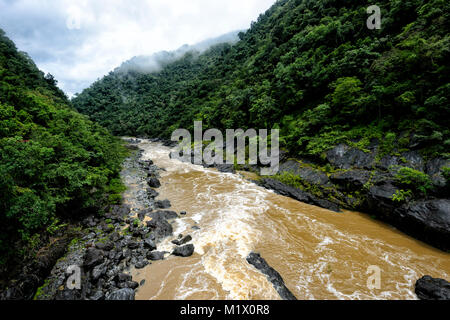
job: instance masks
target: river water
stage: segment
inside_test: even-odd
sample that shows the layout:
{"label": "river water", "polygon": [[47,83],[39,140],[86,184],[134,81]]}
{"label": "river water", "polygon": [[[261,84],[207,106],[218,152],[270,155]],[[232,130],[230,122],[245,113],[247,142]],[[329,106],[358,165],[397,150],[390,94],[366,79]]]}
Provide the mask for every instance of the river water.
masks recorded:
{"label": "river water", "polygon": [[[283,278],[287,286],[298,299],[415,299],[414,282],[425,274],[446,279],[450,278],[450,254],[437,250],[361,213],[345,211],[338,213],[299,202],[259,187],[247,179],[244,174],[228,174],[168,158],[170,149],[159,144],[143,140],[138,146],[144,150],[143,159],[152,159],[157,166],[166,169],[161,174],[160,200],[169,199],[172,205],[171,210],[179,212],[187,210],[187,214],[173,223],[175,237],[179,234],[192,235],[195,252],[192,257],[184,258],[170,256],[162,261],[155,262],[141,270],[132,270],[133,279],[139,282],[145,278],[145,283],[137,292],[136,299],[144,300],[155,299],[279,299],[278,295],[266,278],[245,260],[250,251],[258,252]],[[367,270],[371,265],[380,268],[380,288],[368,288],[368,279],[373,273]],[[169,238],[158,245],[158,250],[171,252],[174,246]],[[132,205],[132,199],[126,199]]]}

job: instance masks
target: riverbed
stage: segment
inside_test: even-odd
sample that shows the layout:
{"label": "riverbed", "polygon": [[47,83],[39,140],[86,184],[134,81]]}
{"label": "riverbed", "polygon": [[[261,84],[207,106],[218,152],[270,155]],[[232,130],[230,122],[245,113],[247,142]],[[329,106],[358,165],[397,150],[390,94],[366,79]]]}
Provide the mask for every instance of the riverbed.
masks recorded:
{"label": "riverbed", "polygon": [[[155,262],[140,270],[132,270],[133,279],[139,282],[146,280],[136,293],[136,299],[279,299],[279,296],[268,279],[245,260],[250,252],[258,252],[283,278],[286,285],[298,299],[416,299],[414,288],[415,281],[424,275],[448,279],[450,274],[450,254],[431,247],[361,213],[346,211],[338,213],[299,202],[258,186],[249,180],[246,173],[225,173],[169,158],[170,148],[142,139],[138,145],[144,151],[142,160],[152,160],[159,167],[164,169],[160,174],[159,200],[169,199],[172,206],[169,210],[188,213],[173,222],[175,238],[180,234],[192,236],[195,249],[194,255],[188,258],[169,256],[164,260]],[[380,270],[380,287],[375,289],[367,284],[374,267]],[[175,245],[171,243],[172,238],[168,238],[158,245],[158,250],[172,252]],[[125,202],[136,208],[139,204],[125,192]],[[140,186],[132,181],[124,181],[134,190]]]}

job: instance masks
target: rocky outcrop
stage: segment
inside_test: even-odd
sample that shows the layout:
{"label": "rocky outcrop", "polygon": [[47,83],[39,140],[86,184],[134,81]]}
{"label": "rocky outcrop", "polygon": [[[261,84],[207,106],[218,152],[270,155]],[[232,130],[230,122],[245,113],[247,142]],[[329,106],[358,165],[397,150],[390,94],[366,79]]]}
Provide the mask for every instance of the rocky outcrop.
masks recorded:
{"label": "rocky outcrop", "polygon": [[415,287],[415,292],[418,298],[424,300],[450,300],[450,283],[444,279],[434,278],[430,276],[424,276],[416,282]]}
{"label": "rocky outcrop", "polygon": [[450,250],[450,199],[436,199],[434,200],[418,201],[404,205],[395,209],[391,218],[392,224],[401,230],[419,239],[445,251]]}
{"label": "rocky outcrop", "polygon": [[107,295],[105,300],[119,300],[123,301],[130,300],[134,300],[135,298],[135,293],[133,289],[129,288],[124,288],[114,291]]}
{"label": "rocky outcrop", "polygon": [[340,144],[335,147],[327,152],[326,157],[327,161],[335,167],[340,169],[361,168],[365,169],[369,169],[373,167],[375,163],[375,154],[372,152],[365,152],[356,148],[352,148],[345,144]]}
{"label": "rocky outcrop", "polygon": [[268,263],[257,253],[252,252],[248,255],[247,259],[246,259],[248,263],[252,265],[258,270],[266,276],[269,282],[271,282],[274,288],[278,293],[283,300],[298,300],[286,286],[283,279],[277,271],[268,265]]}
{"label": "rocky outcrop", "polygon": [[184,257],[188,257],[193,255],[192,254],[194,253],[194,245],[190,244],[188,244],[188,245],[176,247],[173,251],[172,254],[176,256]]}
{"label": "rocky outcrop", "polygon": [[290,197],[299,201],[310,204],[318,206],[323,208],[337,212],[340,212],[340,208],[339,205],[325,199],[320,199],[309,193],[293,187],[287,185],[277,180],[271,178],[267,178],[256,181],[257,184],[267,189],[272,190],[281,195],[285,196]]}

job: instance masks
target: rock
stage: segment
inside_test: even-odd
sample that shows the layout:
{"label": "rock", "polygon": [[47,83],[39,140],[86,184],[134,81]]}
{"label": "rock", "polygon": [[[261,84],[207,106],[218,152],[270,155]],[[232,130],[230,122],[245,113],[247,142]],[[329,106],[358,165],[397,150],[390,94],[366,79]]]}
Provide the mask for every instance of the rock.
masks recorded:
{"label": "rock", "polygon": [[172,253],[172,254],[176,256],[187,257],[191,256],[194,252],[194,245],[190,244],[187,245],[179,247],[176,247]]}
{"label": "rock", "polygon": [[104,297],[104,293],[100,290],[98,291],[96,291],[90,298],[90,300],[99,301],[99,300],[103,300],[105,296]]}
{"label": "rock", "polygon": [[156,220],[160,219],[169,220],[178,218],[178,216],[176,212],[172,211],[158,210],[160,211],[151,212],[151,213],[147,215],[152,219]]}
{"label": "rock", "polygon": [[396,208],[392,216],[391,223],[399,229],[406,233],[445,251],[450,250],[450,199],[435,199],[433,200],[419,201],[412,203],[408,203],[399,208]]}
{"label": "rock", "polygon": [[409,151],[401,154],[402,158],[407,161],[406,162],[406,163],[401,165],[406,166],[419,171],[424,171],[425,168],[424,161],[423,157],[416,151]]}
{"label": "rock", "polygon": [[114,279],[115,279],[115,281],[120,283],[121,282],[125,282],[130,281],[132,280],[132,276],[124,273],[119,273],[121,274],[116,275]]}
{"label": "rock", "polygon": [[284,281],[278,272],[268,265],[266,261],[257,253],[252,252],[246,259],[248,263],[252,265],[267,277],[270,283],[271,282],[275,289],[283,300],[297,300],[296,298],[285,285]]}
{"label": "rock", "polygon": [[147,255],[147,259],[153,261],[163,260],[164,258],[165,253],[164,252],[152,251],[154,252],[149,252]]}
{"label": "rock", "polygon": [[217,171],[219,171],[223,173],[235,173],[234,165],[228,164],[221,164],[213,166],[219,170]]}
{"label": "rock", "polygon": [[155,198],[159,196],[159,194],[156,190],[149,188],[147,190],[147,195],[151,198]]}
{"label": "rock", "polygon": [[91,278],[95,281],[97,281],[101,276],[105,274],[107,269],[106,262],[102,264],[95,267],[94,268],[92,271]]}
{"label": "rock", "polygon": [[369,181],[370,177],[370,173],[364,170],[354,169],[355,170],[350,170],[343,172],[336,173],[331,176],[331,180],[332,182],[345,187],[346,190],[354,191],[359,190]]}
{"label": "rock", "polygon": [[143,286],[145,284],[146,280],[144,279],[140,281],[142,282],[139,283],[140,286]]}
{"label": "rock", "polygon": [[144,248],[149,249],[151,251],[156,250],[156,248],[157,248],[155,243],[152,239],[146,238],[148,239],[144,239],[143,244],[144,244]]}
{"label": "rock", "polygon": [[450,300],[450,283],[444,279],[434,278],[430,276],[424,276],[416,282],[415,287],[415,292],[419,299],[426,300]]}
{"label": "rock", "polygon": [[155,207],[158,209],[166,209],[171,207],[171,205],[170,201],[166,199],[167,200],[159,200],[155,202]]}
{"label": "rock", "polygon": [[442,169],[445,167],[450,167],[450,160],[440,158],[436,158],[427,162],[426,167],[426,173],[430,176],[435,187],[440,188],[445,188],[447,183],[446,180],[442,174]]}
{"label": "rock", "polygon": [[96,248],[100,250],[106,251],[110,251],[114,248],[114,244],[110,241],[106,241],[108,242],[97,242],[95,245]]}
{"label": "rock", "polygon": [[288,172],[298,176],[307,182],[314,184],[325,185],[329,183],[329,178],[325,173],[300,163],[294,160],[290,160],[281,164],[279,169],[279,173]]}
{"label": "rock", "polygon": [[136,270],[137,269],[141,269],[147,266],[149,263],[148,261],[144,259],[140,259],[135,265]]}
{"label": "rock", "polygon": [[135,289],[139,287],[139,283],[135,281],[130,281],[126,282],[126,283],[128,287],[128,288]]}
{"label": "rock", "polygon": [[131,300],[135,300],[135,293],[133,289],[128,288],[124,288],[122,289],[116,290],[111,293],[107,295],[106,300],[120,300],[124,301]]}
{"label": "rock", "polygon": [[369,169],[374,166],[375,160],[375,152],[369,152],[367,153],[361,150],[354,148],[352,148],[344,144],[340,144],[335,147],[327,152],[326,157],[328,162],[334,166],[341,169],[349,169],[353,167],[358,168]]}
{"label": "rock", "polygon": [[58,290],[58,291],[55,297],[55,300],[60,301],[71,301],[82,300],[82,295],[81,290],[72,290],[65,288],[67,289],[62,290]]}
{"label": "rock", "polygon": [[101,250],[93,248],[89,248],[86,252],[84,257],[84,261],[83,266],[89,269],[90,268],[94,267],[102,263],[103,263],[104,259],[103,253]]}
{"label": "rock", "polygon": [[152,188],[157,188],[161,187],[161,183],[160,182],[157,178],[153,177],[146,179],[148,185]]}
{"label": "rock", "polygon": [[293,187],[286,185],[279,181],[271,178],[266,178],[256,182],[259,185],[268,189],[274,190],[278,194],[292,198],[305,203],[316,205],[329,210],[337,212],[340,212],[340,209],[338,205],[334,203],[324,199],[319,199],[309,193]]}
{"label": "rock", "polygon": [[147,222],[147,226],[152,230],[156,240],[159,241],[173,234],[173,229],[171,225],[164,219],[154,219],[152,220]]}
{"label": "rock", "polygon": [[134,249],[135,249],[139,248],[140,244],[138,242],[134,241],[130,241],[127,246],[129,247],[127,248]]}
{"label": "rock", "polygon": [[185,237],[180,240],[173,240],[172,243],[178,246],[183,245],[191,241],[192,239],[193,238],[189,235]]}
{"label": "rock", "polygon": [[367,195],[367,202],[368,210],[372,212],[377,212],[377,216],[381,217],[386,218],[390,215],[397,205],[393,202],[392,197],[396,193],[398,189],[389,182],[387,182],[379,185],[375,185],[370,188]]}

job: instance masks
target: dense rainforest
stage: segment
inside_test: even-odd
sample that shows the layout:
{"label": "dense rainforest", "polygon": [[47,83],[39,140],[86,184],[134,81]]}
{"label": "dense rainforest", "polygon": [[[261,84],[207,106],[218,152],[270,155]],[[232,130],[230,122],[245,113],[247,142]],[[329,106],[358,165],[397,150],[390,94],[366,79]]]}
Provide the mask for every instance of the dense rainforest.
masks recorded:
{"label": "dense rainforest", "polygon": [[227,128],[281,128],[281,144],[294,156],[306,156],[320,160],[323,153],[340,142],[352,143],[364,151],[373,138],[383,141],[382,148],[385,153],[391,152],[395,146],[401,149],[408,149],[413,145],[427,157],[447,156],[450,143],[449,117],[450,75],[450,2],[443,0],[384,0],[376,2],[381,8],[382,29],[370,30],[366,25],[368,4],[360,1],[324,0],[282,0],[277,2],[253,24],[248,31],[239,33],[240,41],[234,45],[225,44],[215,46],[203,54],[193,52],[153,73],[116,71],[109,74],[73,99],[74,107],[118,135],[132,135],[169,137],[173,130],[179,128],[193,129],[193,120],[203,120],[204,127]]}
{"label": "dense rainforest", "polygon": [[122,160],[126,153],[119,139],[112,136],[109,132],[76,111],[66,96],[56,85],[56,81],[50,74],[44,75],[36,66],[27,54],[18,51],[13,42],[6,37],[4,32],[0,29],[0,266],[2,276],[11,277],[10,268],[19,272],[20,261],[34,255],[58,229],[63,228],[68,221],[75,220],[88,212],[96,212],[105,204],[118,201],[123,187],[118,176]]}

